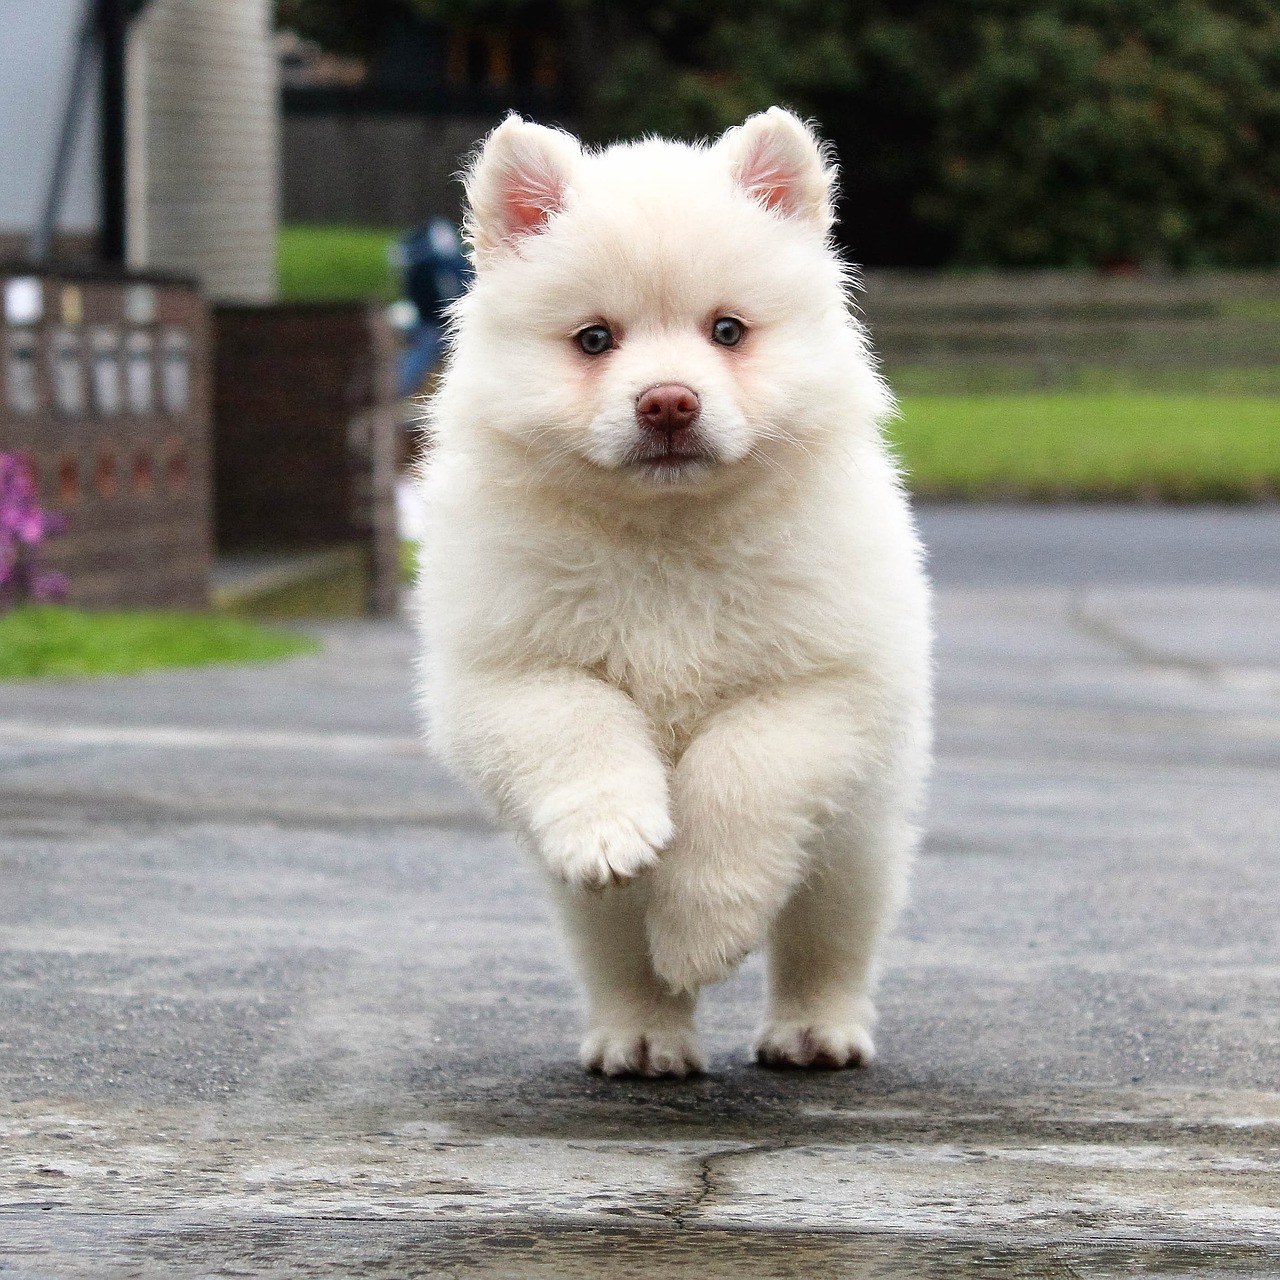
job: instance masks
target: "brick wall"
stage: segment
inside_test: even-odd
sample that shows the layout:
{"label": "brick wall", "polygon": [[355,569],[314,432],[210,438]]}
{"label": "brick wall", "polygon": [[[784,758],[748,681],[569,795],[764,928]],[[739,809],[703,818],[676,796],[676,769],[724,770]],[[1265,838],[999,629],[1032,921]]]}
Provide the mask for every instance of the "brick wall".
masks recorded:
{"label": "brick wall", "polygon": [[215,310],[216,355],[214,382],[216,528],[219,548],[229,551],[310,548],[355,543],[365,548],[370,583],[370,607],[376,612],[390,612],[397,606],[399,570],[394,501],[397,419],[394,396],[394,345],[380,308],[356,304],[219,307]]}
{"label": "brick wall", "polygon": [[[1,272],[6,302],[3,330],[3,395],[0,399],[0,449],[24,453],[36,470],[43,504],[66,517],[67,530],[43,544],[40,566],[66,574],[70,584],[69,603],[87,607],[153,606],[200,607],[207,605],[211,552],[211,457],[208,400],[208,332],[205,305],[192,285],[169,282]],[[34,298],[38,310],[23,310]]]}

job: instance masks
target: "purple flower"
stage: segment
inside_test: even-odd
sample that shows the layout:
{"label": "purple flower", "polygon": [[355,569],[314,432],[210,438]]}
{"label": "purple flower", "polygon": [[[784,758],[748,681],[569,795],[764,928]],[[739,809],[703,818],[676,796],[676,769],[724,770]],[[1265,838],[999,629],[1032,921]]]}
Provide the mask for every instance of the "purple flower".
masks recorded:
{"label": "purple flower", "polygon": [[31,594],[33,598],[42,602],[60,601],[65,599],[69,588],[68,578],[59,572],[47,572],[34,575],[31,585]]}
{"label": "purple flower", "polygon": [[28,598],[45,599],[63,598],[68,584],[61,574],[37,573],[32,562],[34,550],[46,536],[60,531],[66,526],[63,517],[42,510],[31,467],[25,458],[16,453],[0,452],[0,606]]}

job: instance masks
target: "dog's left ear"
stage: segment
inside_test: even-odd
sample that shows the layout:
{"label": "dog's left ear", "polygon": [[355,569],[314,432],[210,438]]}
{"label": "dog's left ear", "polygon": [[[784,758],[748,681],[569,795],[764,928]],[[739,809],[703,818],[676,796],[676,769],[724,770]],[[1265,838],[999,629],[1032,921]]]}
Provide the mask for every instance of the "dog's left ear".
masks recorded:
{"label": "dog's left ear", "polygon": [[810,222],[825,235],[834,221],[835,166],[830,157],[830,148],[819,140],[809,127],[791,112],[777,106],[747,119],[744,124],[726,131],[714,149],[727,157],[732,178],[752,199],[783,216]]}

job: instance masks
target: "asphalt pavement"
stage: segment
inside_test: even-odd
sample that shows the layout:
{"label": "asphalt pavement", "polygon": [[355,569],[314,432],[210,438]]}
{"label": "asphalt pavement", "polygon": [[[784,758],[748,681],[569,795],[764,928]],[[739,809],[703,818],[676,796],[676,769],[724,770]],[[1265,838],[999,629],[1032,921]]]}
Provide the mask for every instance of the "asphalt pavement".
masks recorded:
{"label": "asphalt pavement", "polygon": [[712,1069],[687,1082],[605,1081],[576,1067],[576,991],[535,877],[509,840],[418,749],[410,686],[411,637],[402,622],[329,624],[323,654],[268,665],[0,688],[0,1278],[261,1276],[856,1276],[1067,1277],[1280,1275],[1280,509],[1201,511],[936,507],[921,513],[939,591],[939,750],[926,846],[883,975],[878,1063],[863,1073],[781,1073],[752,1066],[746,1052],[761,993],[759,961],[708,995],[700,1018]]}

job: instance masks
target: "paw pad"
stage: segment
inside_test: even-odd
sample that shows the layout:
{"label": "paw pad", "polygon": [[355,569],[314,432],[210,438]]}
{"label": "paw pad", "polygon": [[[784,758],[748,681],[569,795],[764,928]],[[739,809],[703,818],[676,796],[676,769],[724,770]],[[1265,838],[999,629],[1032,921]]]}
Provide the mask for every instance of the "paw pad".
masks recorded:
{"label": "paw pad", "polygon": [[755,1052],[756,1062],[767,1067],[830,1070],[867,1067],[874,1058],[874,1046],[870,1034],[862,1027],[855,1024],[846,1026],[783,1024],[764,1029],[757,1042]]}
{"label": "paw pad", "polygon": [[650,1031],[595,1031],[583,1043],[582,1061],[587,1070],[611,1077],[680,1078],[704,1072],[706,1064],[692,1031],[683,1029]]}

